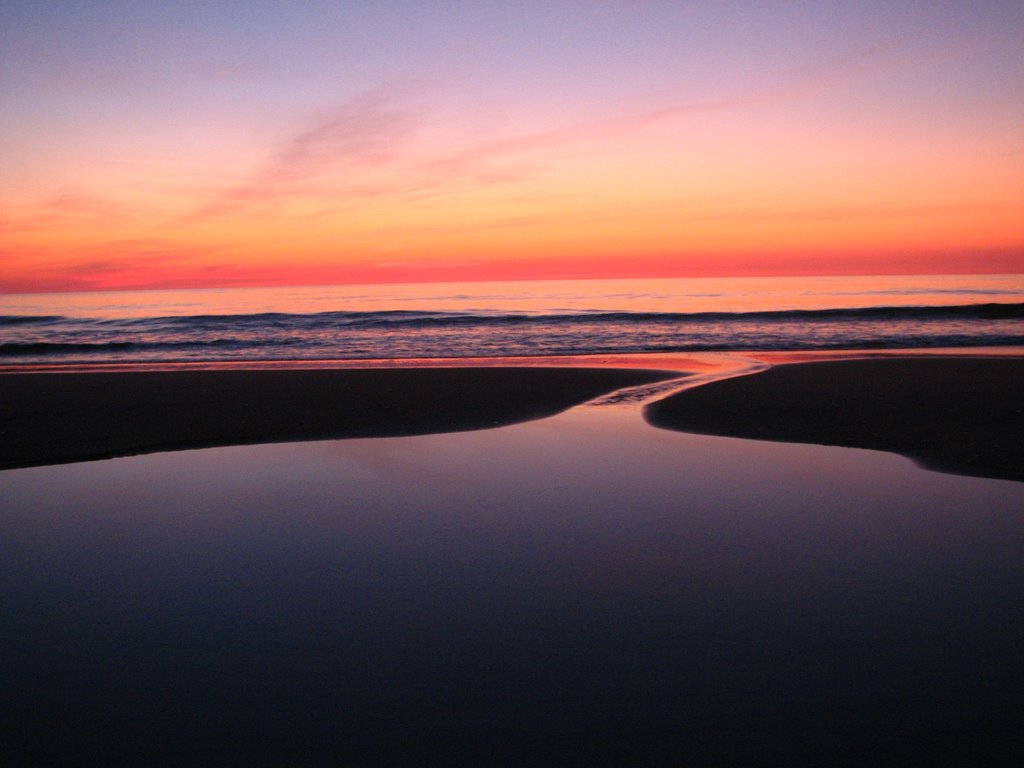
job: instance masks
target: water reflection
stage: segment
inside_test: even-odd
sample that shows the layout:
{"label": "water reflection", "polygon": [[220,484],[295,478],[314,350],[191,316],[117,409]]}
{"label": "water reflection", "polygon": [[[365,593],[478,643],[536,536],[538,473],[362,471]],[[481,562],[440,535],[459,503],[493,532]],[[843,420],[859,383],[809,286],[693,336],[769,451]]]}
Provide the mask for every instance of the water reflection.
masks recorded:
{"label": "water reflection", "polygon": [[0,667],[8,692],[5,716],[13,752],[41,761],[85,756],[106,764],[150,762],[345,763],[662,764],[930,755],[971,747],[975,756],[1013,737],[1021,701],[1024,485],[923,472],[898,456],[851,450],[718,439],[654,430],[630,412],[591,408],[499,430],[433,436],[212,449],[0,473],[3,628]]}

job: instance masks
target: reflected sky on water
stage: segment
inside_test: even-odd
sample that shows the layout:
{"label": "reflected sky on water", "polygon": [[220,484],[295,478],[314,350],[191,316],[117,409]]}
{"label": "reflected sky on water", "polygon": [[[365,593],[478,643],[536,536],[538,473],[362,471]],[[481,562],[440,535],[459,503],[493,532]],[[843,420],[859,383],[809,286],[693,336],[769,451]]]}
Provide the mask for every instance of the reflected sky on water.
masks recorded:
{"label": "reflected sky on water", "polygon": [[12,753],[50,759],[87,756],[116,763],[221,761],[387,764],[436,760],[522,764],[648,764],[818,758],[983,754],[1015,735],[1024,672],[1024,484],[924,472],[900,456],[848,449],[732,440],[655,430],[628,409],[585,407],[545,420],[494,430],[435,436],[319,442],[190,451],[0,473],[0,560],[3,564],[0,675],[6,682],[5,728]]}

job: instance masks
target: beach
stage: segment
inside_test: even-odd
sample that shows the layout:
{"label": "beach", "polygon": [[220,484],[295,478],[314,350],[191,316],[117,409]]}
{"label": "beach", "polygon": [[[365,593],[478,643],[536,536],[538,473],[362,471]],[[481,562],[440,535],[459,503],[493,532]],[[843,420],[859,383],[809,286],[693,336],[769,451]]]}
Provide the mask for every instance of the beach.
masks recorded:
{"label": "beach", "polygon": [[[276,441],[5,470],[0,475],[0,593],[7,617],[0,632],[0,671],[7,695],[3,744],[9,764],[318,765],[580,765],[913,764],[947,760],[991,763],[1019,743],[1023,484],[926,471],[894,453],[715,437],[651,427],[635,402],[596,402],[498,429],[479,428],[540,415],[615,387],[670,374],[641,372],[500,368],[12,375],[3,380],[3,408],[46,408],[35,460],[69,461],[73,453],[154,450],[212,441]],[[748,414],[737,412],[733,423],[771,422],[775,370],[810,387],[828,405],[859,370],[865,411],[899,395],[912,427],[908,398],[880,374],[960,392],[967,361],[936,359],[924,377],[913,359],[789,365],[697,388],[668,403],[742,383]],[[985,406],[997,410],[997,383],[1020,369],[979,362],[990,374]],[[806,437],[836,440],[824,406]],[[358,439],[417,429],[415,436]],[[298,440],[344,434],[356,439]]]}
{"label": "beach", "polygon": [[681,375],[675,372],[577,367],[551,368],[526,367],[426,368],[412,367],[336,370],[217,370],[15,374],[0,375],[0,469],[79,461],[170,450],[257,443],[424,434],[495,427],[548,416],[618,388],[643,384]]}
{"label": "beach", "polygon": [[[407,765],[489,762],[500,765],[693,764],[894,763],[989,760],[1016,747],[1021,695],[1021,483],[1018,469],[1020,358],[926,356],[783,363],[752,374],[769,358],[652,358],[579,366],[400,367],[329,370],[181,370],[1,375],[0,559],[4,564],[0,670],[8,692],[4,749],[13,764],[210,764]],[[619,388],[641,386],[641,400],[604,397]],[[646,387],[693,386],[668,396]],[[867,452],[800,442],[874,447]]]}
{"label": "beach", "polygon": [[[210,370],[0,374],[0,469],[182,449],[273,442],[423,434],[489,428],[549,416],[613,390],[684,376],[684,370],[574,366],[560,367],[399,367],[334,370]],[[651,424],[668,429],[752,439],[815,443],[891,451],[905,455],[932,469],[995,478],[1024,480],[1020,441],[1024,428],[1020,383],[1024,378],[1024,360],[1017,357],[890,357],[774,365],[769,371],[705,384],[649,404],[644,413]],[[672,360],[652,357],[652,367]]]}
{"label": "beach", "polygon": [[146,0],[52,3],[9,0],[0,52],[0,718],[0,768],[47,766],[483,766],[487,768],[1024,765],[1024,148],[1020,128],[1024,2],[956,3],[459,2],[171,3]]}
{"label": "beach", "polygon": [[730,379],[684,391],[648,406],[645,417],[656,426],[684,431],[752,439],[812,443],[889,451],[908,456],[929,469],[993,478],[1024,481],[1024,451],[1020,440],[1024,432],[1024,358],[895,357],[889,358],[782,364],[755,375]]}

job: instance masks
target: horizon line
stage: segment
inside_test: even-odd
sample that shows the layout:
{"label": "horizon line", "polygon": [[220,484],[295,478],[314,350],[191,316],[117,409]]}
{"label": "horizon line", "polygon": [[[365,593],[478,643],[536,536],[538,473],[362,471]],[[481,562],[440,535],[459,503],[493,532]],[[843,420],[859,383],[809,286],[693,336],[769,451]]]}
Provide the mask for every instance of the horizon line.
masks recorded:
{"label": "horizon line", "polygon": [[746,280],[796,278],[859,278],[882,277],[892,278],[937,277],[1024,277],[1024,272],[1009,272],[1000,270],[956,271],[908,271],[885,272],[870,271],[828,272],[789,271],[755,274],[675,274],[606,276],[504,277],[464,279],[426,279],[332,280],[309,282],[258,282],[243,284],[152,285],[143,287],[106,287],[28,290],[0,290],[0,296],[67,294],[202,291],[246,290],[359,286],[499,283],[606,282],[676,280]]}

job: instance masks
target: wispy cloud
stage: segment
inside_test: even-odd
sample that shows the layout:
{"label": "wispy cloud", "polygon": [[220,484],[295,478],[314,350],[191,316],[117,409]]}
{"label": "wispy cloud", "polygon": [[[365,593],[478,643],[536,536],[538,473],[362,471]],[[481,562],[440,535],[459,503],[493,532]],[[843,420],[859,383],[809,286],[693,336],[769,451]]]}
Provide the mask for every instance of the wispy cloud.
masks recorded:
{"label": "wispy cloud", "polygon": [[502,158],[535,154],[572,145],[582,147],[638,133],[657,126],[697,115],[742,110],[797,101],[829,92],[846,84],[961,55],[966,49],[964,45],[916,50],[901,44],[877,45],[848,53],[787,73],[781,73],[777,85],[718,98],[686,100],[666,104],[647,111],[570,125],[477,144],[431,163],[430,168],[435,171],[466,172]]}
{"label": "wispy cloud", "polygon": [[385,89],[362,94],[313,118],[307,126],[286,140],[271,156],[265,165],[251,177],[228,189],[201,211],[200,215],[223,213],[247,202],[270,201],[315,188],[311,182],[326,173],[353,173],[359,169],[384,165],[393,159],[401,147],[415,135],[420,123],[419,113],[406,105],[404,99]]}
{"label": "wispy cloud", "polygon": [[901,205],[882,202],[862,205],[845,205],[791,208],[770,206],[741,208],[726,208],[720,210],[679,216],[676,221],[796,222],[811,223],[815,222],[882,221],[917,218],[944,218],[982,213],[1014,210],[1015,205],[1004,202]]}
{"label": "wispy cloud", "polygon": [[[44,229],[76,222],[100,223],[107,224],[127,220],[138,212],[139,207],[134,204],[97,194],[84,187],[74,186],[59,189],[42,199],[24,207],[18,212],[0,219],[0,230],[11,232]],[[15,210],[13,205],[8,207],[8,211]]]}
{"label": "wispy cloud", "polygon": [[319,115],[271,152],[264,166],[249,177],[222,191],[196,213],[196,217],[219,216],[252,206],[271,206],[297,197],[316,198],[328,212],[346,210],[372,200],[391,196],[408,198],[446,195],[458,189],[505,184],[538,176],[567,156],[601,150],[607,143],[630,137],[660,126],[706,114],[760,108],[810,98],[861,80],[884,77],[900,70],[962,54],[964,47],[922,49],[903,44],[889,44],[858,50],[779,75],[775,85],[720,97],[669,102],[645,111],[562,125],[523,134],[483,140],[423,158],[410,150],[417,134],[432,116],[426,105],[411,106],[410,88],[383,88],[367,92]]}
{"label": "wispy cloud", "polygon": [[266,181],[276,181],[300,179],[329,167],[382,164],[394,156],[396,145],[411,137],[417,126],[417,118],[407,109],[401,108],[393,97],[381,92],[372,92],[360,96],[321,116],[310,126],[292,138],[280,149],[261,176]]}
{"label": "wispy cloud", "polygon": [[[187,246],[159,237],[100,240],[75,247],[41,246],[32,248],[32,259],[25,259],[25,250],[15,248],[0,254],[0,290],[24,291],[29,290],[99,290],[129,288],[167,287],[180,277],[182,284],[186,284],[197,257],[208,258],[220,249],[216,246],[192,243]],[[21,266],[13,272],[3,269],[5,256]]]}

